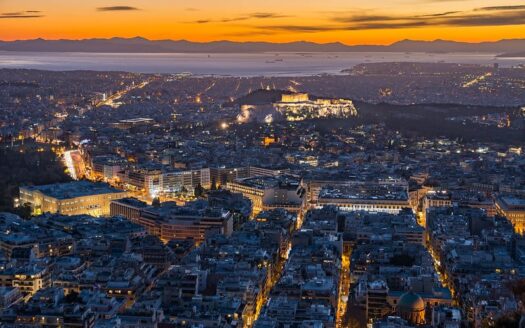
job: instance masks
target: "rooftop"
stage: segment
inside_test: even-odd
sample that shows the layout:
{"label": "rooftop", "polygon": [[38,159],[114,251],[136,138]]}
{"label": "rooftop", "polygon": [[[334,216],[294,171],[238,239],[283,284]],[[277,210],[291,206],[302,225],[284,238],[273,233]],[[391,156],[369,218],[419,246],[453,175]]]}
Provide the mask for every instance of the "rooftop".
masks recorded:
{"label": "rooftop", "polygon": [[300,183],[300,179],[296,177],[289,175],[283,175],[278,177],[270,176],[262,176],[256,177],[237,180],[237,184],[238,183],[254,188],[261,189],[268,189],[278,187],[284,188],[289,187],[297,188]]}
{"label": "rooftop", "polygon": [[150,122],[154,120],[150,118],[133,118],[131,119],[127,119],[118,121],[121,123],[141,123]]}
{"label": "rooftop", "polygon": [[502,205],[507,209],[520,209],[525,210],[525,199],[521,198],[514,197],[508,196],[503,196],[505,197],[501,197],[498,199],[501,206]]}
{"label": "rooftop", "polygon": [[185,220],[194,221],[194,218],[226,218],[229,216],[230,212],[224,209],[216,207],[210,207],[208,202],[203,200],[197,200],[192,202],[188,202],[185,206],[177,206],[175,203],[169,202],[162,203],[160,207],[150,206],[144,209],[143,215],[150,216],[157,218],[169,219],[171,221],[177,220],[181,222]]}
{"label": "rooftop", "polygon": [[39,191],[45,195],[51,197],[58,199],[66,199],[94,195],[99,195],[113,193],[123,193],[124,191],[116,189],[104,183],[96,183],[85,181],[73,181],[75,182],[62,183],[47,185],[35,186],[21,187],[24,189],[31,191]]}
{"label": "rooftop", "polygon": [[349,185],[326,186],[320,191],[319,198],[330,199],[356,199],[379,200],[408,200],[408,195],[406,186],[393,185],[389,184],[374,184],[370,185],[364,184],[347,184]]}

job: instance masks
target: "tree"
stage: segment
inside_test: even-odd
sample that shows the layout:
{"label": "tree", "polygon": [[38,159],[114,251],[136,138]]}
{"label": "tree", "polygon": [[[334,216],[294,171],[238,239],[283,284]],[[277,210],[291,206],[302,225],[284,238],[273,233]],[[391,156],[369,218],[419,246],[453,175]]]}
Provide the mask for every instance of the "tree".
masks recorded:
{"label": "tree", "polygon": [[80,297],[79,293],[78,293],[75,291],[71,291],[69,294],[65,295],[64,300],[67,303],[83,303],[81,298]]}
{"label": "tree", "polygon": [[202,197],[204,195],[205,191],[203,187],[202,187],[200,183],[195,187],[194,194],[197,197]]}
{"label": "tree", "polygon": [[13,206],[13,199],[19,197],[19,187],[29,185],[41,185],[71,181],[71,178],[64,172],[65,168],[59,158],[51,150],[49,145],[28,142],[25,145],[12,148],[0,147],[0,171],[2,175],[0,179],[0,212],[5,211],[14,212],[28,218],[31,212],[26,206],[16,209]]}
{"label": "tree", "polygon": [[32,210],[30,206],[30,204],[26,203],[14,209],[13,212],[22,218],[26,219],[30,219],[31,218]]}
{"label": "tree", "polygon": [[161,203],[159,198],[157,197],[155,197],[152,202],[152,206],[156,207],[160,207]]}

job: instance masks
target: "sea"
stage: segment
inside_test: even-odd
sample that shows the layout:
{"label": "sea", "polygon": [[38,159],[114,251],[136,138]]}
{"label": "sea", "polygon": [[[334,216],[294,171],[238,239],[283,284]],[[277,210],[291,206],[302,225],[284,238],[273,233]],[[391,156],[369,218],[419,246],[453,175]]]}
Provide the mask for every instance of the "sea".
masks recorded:
{"label": "sea", "polygon": [[0,51],[0,68],[22,68],[61,71],[80,70],[113,71],[121,71],[143,73],[190,73],[194,75],[210,75],[247,77],[260,76],[306,76],[326,74],[342,74],[342,70],[348,69],[360,63],[396,62],[457,63],[491,65],[496,63],[501,67],[509,67],[519,65],[525,65],[525,57],[507,58],[498,57],[494,54],[464,53],[421,53],[375,52],[323,53],[284,53],[200,54],[178,53],[74,53],[52,52],[18,52]]}

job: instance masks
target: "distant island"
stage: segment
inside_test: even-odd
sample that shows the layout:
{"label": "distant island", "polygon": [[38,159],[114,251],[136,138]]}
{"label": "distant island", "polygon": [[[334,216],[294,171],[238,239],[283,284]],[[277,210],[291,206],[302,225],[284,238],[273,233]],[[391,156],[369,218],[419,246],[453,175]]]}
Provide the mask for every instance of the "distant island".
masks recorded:
{"label": "distant island", "polygon": [[81,52],[104,53],[251,53],[274,52],[425,52],[430,53],[471,52],[502,54],[508,54],[523,53],[525,46],[525,39],[510,39],[488,42],[473,43],[442,40],[427,41],[407,40],[398,41],[389,45],[346,45],[340,42],[330,43],[318,43],[303,41],[285,43],[220,41],[206,42],[195,42],[184,40],[150,40],[140,37],[133,38],[86,39],[78,40],[48,40],[42,39],[7,41],[0,41],[0,51],[37,52]]}

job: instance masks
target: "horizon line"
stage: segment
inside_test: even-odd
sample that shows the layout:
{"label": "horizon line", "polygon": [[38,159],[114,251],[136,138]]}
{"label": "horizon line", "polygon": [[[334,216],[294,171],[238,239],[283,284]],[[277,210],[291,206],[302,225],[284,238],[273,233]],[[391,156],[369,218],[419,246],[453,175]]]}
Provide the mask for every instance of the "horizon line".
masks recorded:
{"label": "horizon line", "polygon": [[413,39],[405,38],[389,43],[382,44],[378,43],[373,43],[367,44],[361,43],[351,44],[340,41],[320,42],[301,40],[277,42],[271,41],[238,41],[225,39],[221,39],[206,41],[194,41],[187,39],[171,39],[167,38],[163,39],[150,39],[146,37],[138,36],[130,37],[115,36],[111,37],[102,37],[76,38],[44,38],[42,37],[23,39],[8,40],[0,39],[0,42],[12,42],[35,41],[39,40],[46,41],[79,41],[102,40],[109,40],[116,39],[127,40],[140,39],[152,42],[164,41],[181,42],[188,42],[200,44],[206,44],[220,42],[226,42],[242,44],[251,43],[285,44],[300,43],[308,43],[320,45],[339,44],[350,47],[355,46],[390,46],[403,41],[422,42],[435,42],[440,41],[458,43],[471,44],[494,43],[504,41],[512,41],[525,40],[525,38],[507,38],[477,41],[460,41],[456,40],[439,38],[426,40],[420,39]]}

